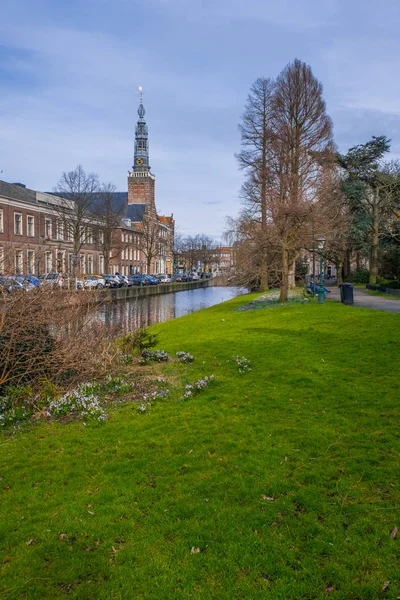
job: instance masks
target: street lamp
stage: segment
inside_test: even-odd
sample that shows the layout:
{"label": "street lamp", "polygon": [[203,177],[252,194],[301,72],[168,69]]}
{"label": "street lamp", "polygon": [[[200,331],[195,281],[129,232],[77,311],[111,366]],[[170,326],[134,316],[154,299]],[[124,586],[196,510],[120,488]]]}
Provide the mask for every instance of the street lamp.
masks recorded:
{"label": "street lamp", "polygon": [[323,251],[326,239],[321,235],[316,238],[317,246],[320,256],[320,275],[319,280],[318,299],[318,303],[325,303],[325,295],[323,275]]}

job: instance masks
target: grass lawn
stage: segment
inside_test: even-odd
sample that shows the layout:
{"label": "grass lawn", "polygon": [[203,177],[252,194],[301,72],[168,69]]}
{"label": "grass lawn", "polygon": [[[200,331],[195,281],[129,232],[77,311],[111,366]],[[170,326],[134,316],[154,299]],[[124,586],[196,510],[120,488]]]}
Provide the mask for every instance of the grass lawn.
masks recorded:
{"label": "grass lawn", "polygon": [[[240,599],[307,600],[323,598],[349,600],[394,599],[400,596],[400,536],[392,530],[400,526],[399,349],[400,315],[344,306],[337,303],[294,305],[239,312],[232,310],[249,299],[243,297],[155,327],[160,333],[159,347],[171,353],[182,350],[192,353],[196,360],[191,364],[168,363],[155,367],[168,379],[191,383],[209,374],[216,376],[211,385],[187,401],[161,400],[143,415],[129,402],[112,410],[108,421],[98,425],[38,423],[15,433],[3,433],[0,438],[0,597],[10,599],[167,599]],[[246,356],[253,370],[240,374],[233,356]]]}

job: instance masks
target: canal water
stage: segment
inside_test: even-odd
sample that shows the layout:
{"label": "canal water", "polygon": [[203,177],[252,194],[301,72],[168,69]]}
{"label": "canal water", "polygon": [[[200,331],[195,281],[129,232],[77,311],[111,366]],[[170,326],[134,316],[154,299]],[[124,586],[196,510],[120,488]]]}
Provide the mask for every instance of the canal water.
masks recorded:
{"label": "canal water", "polygon": [[104,304],[98,308],[97,316],[103,323],[119,327],[126,332],[131,331],[139,327],[150,325],[183,316],[225,301],[248,292],[246,289],[238,287],[227,287],[211,286],[196,289],[131,299]]}

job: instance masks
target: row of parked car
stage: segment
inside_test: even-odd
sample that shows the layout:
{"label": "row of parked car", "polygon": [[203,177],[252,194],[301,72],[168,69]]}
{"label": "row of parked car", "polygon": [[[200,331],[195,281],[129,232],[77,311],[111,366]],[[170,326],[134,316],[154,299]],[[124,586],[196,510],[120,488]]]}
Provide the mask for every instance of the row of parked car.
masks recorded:
{"label": "row of parked car", "polygon": [[104,288],[115,288],[128,287],[136,285],[140,286],[149,285],[157,285],[163,283],[171,283],[171,278],[167,275],[155,275],[137,274],[128,276],[119,274],[106,274],[102,275],[88,275],[79,280],[77,284],[78,289],[87,288],[103,289]]}
{"label": "row of parked car", "polygon": [[[0,289],[8,293],[13,291],[24,290],[31,291],[37,286],[58,286],[62,288],[67,288],[76,287],[78,289],[95,289],[100,290],[106,288],[117,288],[135,286],[145,286],[172,283],[171,276],[163,274],[159,275],[136,274],[128,276],[119,274],[87,275],[79,279],[75,280],[68,275],[60,273],[51,273],[43,275],[36,276],[29,274],[25,275],[21,274],[6,276],[0,276]],[[175,282],[188,282],[193,281],[212,276],[209,274],[201,274],[193,273],[191,274],[180,274],[175,276]]]}
{"label": "row of parked car", "polygon": [[74,280],[67,275],[60,273],[48,273],[50,274],[36,276],[29,274],[18,274],[6,276],[0,276],[0,290],[9,293],[20,290],[30,291],[39,286],[57,286],[61,288],[67,288],[76,287],[78,289],[96,289],[128,287],[135,285],[143,286],[152,285],[157,285],[161,283],[171,283],[171,278],[167,275],[151,275],[139,274],[128,276],[117,274],[91,275],[87,275],[79,279]]}

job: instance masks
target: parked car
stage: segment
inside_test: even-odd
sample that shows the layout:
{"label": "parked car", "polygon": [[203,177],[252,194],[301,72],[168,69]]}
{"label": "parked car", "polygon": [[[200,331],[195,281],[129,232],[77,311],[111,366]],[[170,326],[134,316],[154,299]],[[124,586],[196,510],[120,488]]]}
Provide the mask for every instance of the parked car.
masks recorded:
{"label": "parked car", "polygon": [[65,283],[65,276],[61,273],[50,273],[43,275],[39,275],[39,277],[38,277],[40,285],[58,285],[61,287],[63,287]]}
{"label": "parked car", "polygon": [[107,274],[105,274],[101,276],[104,279],[106,288],[117,288],[122,287],[120,279],[115,275]]}
{"label": "parked car", "polygon": [[122,284],[121,288],[122,287],[128,287],[129,285],[129,281],[128,276],[118,274],[117,276],[120,280]]}
{"label": "parked car", "polygon": [[84,288],[91,289],[102,289],[107,286],[106,285],[105,279],[101,277],[96,275],[86,275],[81,282],[81,283]]}
{"label": "parked car", "polygon": [[196,273],[192,273],[191,276],[193,281],[195,281],[200,280],[200,276]]}
{"label": "parked car", "polygon": [[141,285],[143,281],[143,275],[141,274],[135,274],[133,275],[128,276],[128,277],[129,280],[131,285]]}
{"label": "parked car", "polygon": [[7,277],[7,279],[11,281],[16,282],[21,285],[24,290],[28,291],[32,290],[39,285],[39,279],[34,276],[30,274],[25,275],[21,274],[16,274]]}
{"label": "parked car", "polygon": [[10,294],[11,292],[18,291],[23,291],[23,287],[21,283],[11,277],[1,276],[0,277],[0,289],[1,293]]}
{"label": "parked car", "polygon": [[21,283],[26,282],[30,284],[35,287],[40,285],[39,284],[39,279],[35,276],[31,274],[25,274],[27,275],[20,274],[16,275],[16,279]]}
{"label": "parked car", "polygon": [[167,274],[166,275],[162,275],[160,279],[160,283],[171,283],[172,281],[171,277]]}

